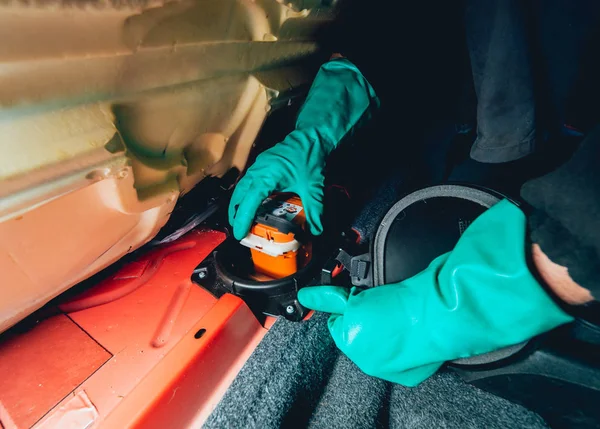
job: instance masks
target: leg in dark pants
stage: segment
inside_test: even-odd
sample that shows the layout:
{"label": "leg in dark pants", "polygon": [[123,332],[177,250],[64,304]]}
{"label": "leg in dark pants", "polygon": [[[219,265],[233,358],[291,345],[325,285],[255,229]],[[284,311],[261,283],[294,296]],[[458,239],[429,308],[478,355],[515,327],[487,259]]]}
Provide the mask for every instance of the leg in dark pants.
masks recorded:
{"label": "leg in dark pants", "polygon": [[477,161],[487,163],[497,163],[513,161],[528,155],[534,150],[536,135],[535,106],[532,72],[527,32],[526,13],[523,0],[468,0],[466,11],[466,32],[475,89],[477,96],[477,138],[471,150],[471,157]]}

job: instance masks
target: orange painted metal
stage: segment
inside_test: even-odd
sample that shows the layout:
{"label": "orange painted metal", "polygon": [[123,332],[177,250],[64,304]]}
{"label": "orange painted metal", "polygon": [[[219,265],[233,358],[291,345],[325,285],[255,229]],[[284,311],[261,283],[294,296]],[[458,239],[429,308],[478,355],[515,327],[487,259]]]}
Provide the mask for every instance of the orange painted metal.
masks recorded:
{"label": "orange painted metal", "polygon": [[148,262],[145,266],[141,275],[129,277],[122,274],[118,277],[114,277],[70,300],[58,306],[63,312],[68,313],[82,310],[115,301],[131,293],[149,281],[156,273],[162,264],[166,256],[179,251],[193,248],[197,243],[193,240],[183,241],[158,250]]}
{"label": "orange painted metal", "polygon": [[41,424],[34,426],[38,428],[82,429],[85,428],[90,428],[94,426],[100,421],[98,412],[88,396],[84,390],[80,390],[71,395],[57,407],[51,411]]}
{"label": "orange painted metal", "polygon": [[[223,233],[206,229],[192,232],[168,246],[149,252],[83,294],[60,305],[65,310],[79,310],[51,318],[40,324],[40,336],[18,335],[27,346],[37,350],[38,361],[50,369],[59,362],[63,369],[50,371],[56,379],[65,378],[65,372],[72,371],[76,377],[49,401],[44,402],[21,390],[16,395],[14,388],[31,388],[26,374],[33,366],[18,349],[11,354],[0,377],[10,381],[0,387],[0,396],[9,394],[20,398],[27,407],[36,409],[36,414],[25,421],[17,421],[19,407],[13,402],[3,400],[3,424],[12,419],[18,428],[28,427],[43,416],[35,425],[35,429],[156,427],[180,428],[200,425],[218,402],[237,373],[267,331],[258,321],[242,300],[232,295],[225,295],[217,299],[206,290],[189,282],[193,269],[213,251],[226,237]],[[78,340],[69,350],[45,354],[39,350],[51,347],[43,337],[48,331],[44,324],[53,324],[66,319],[73,332],[65,336],[71,341]],[[85,347],[82,336],[105,354],[100,363],[94,363],[78,349]],[[7,351],[0,345],[0,356]],[[19,367],[23,374],[14,371]]]}
{"label": "orange painted metal", "polygon": [[22,333],[7,332],[0,342],[0,400],[4,408],[4,416],[0,416],[4,425],[10,418],[16,427],[27,428],[31,426],[106,362],[112,356],[93,340],[65,315],[58,315],[45,320],[35,325],[32,329]]}
{"label": "orange painted metal", "polygon": [[192,330],[156,367],[123,401],[107,418],[104,425],[109,428],[130,428],[150,429],[199,427],[214,408],[249,356],[266,332],[256,320],[250,310],[239,298],[228,294],[223,296],[208,314],[194,326]]}
{"label": "orange painted metal", "polygon": [[263,322],[263,327],[268,330],[271,328],[278,319],[277,317],[270,316],[266,316],[264,321]]}
{"label": "orange painted metal", "polygon": [[18,429],[17,425],[14,422],[12,418],[4,406],[1,400],[0,402],[0,428],[5,429]]}

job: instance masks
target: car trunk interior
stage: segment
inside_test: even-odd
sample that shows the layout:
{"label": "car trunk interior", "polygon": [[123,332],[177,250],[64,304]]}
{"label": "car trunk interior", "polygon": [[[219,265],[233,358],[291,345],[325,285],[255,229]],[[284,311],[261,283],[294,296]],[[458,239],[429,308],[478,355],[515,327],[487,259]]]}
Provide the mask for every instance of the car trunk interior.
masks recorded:
{"label": "car trunk interior", "polygon": [[[512,353],[483,362],[451,363],[415,389],[365,375],[337,348],[327,329],[327,315],[304,308],[296,301],[297,288],[329,278],[349,285],[349,273],[337,271],[330,258],[341,247],[355,256],[368,252],[383,215],[402,197],[417,189],[450,181],[467,182],[515,199],[524,180],[549,172],[566,159],[598,121],[600,89],[596,57],[600,41],[600,5],[593,1],[524,1],[542,140],[537,156],[481,175],[469,165],[469,151],[477,133],[477,104],[466,41],[465,2],[384,2],[309,0],[203,0],[98,2],[83,1],[0,2],[0,274],[0,428],[340,427],[361,428],[566,427],[584,429],[600,427],[600,324],[597,307],[587,308],[575,325],[538,337]],[[319,66],[336,51],[356,62],[387,107],[343,142],[326,161],[326,234],[312,247],[313,259],[293,280],[295,286],[277,285],[256,294],[239,279],[245,251],[234,251],[226,207],[237,181],[260,153],[281,141],[291,130]]]}

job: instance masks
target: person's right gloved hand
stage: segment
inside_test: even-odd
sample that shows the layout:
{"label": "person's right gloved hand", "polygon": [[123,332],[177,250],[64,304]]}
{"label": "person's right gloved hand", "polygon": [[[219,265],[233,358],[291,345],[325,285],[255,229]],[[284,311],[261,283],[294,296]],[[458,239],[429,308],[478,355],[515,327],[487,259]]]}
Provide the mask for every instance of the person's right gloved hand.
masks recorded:
{"label": "person's right gloved hand", "polygon": [[324,179],[323,172],[327,155],[362,121],[369,118],[373,109],[379,106],[379,102],[372,87],[356,67],[347,58],[330,61],[322,66],[299,113],[294,130],[281,142],[258,156],[256,160],[236,186],[229,205],[229,218],[236,239],[241,240],[247,235],[256,215],[257,210],[265,198],[277,191],[297,194],[302,201],[308,225],[313,235],[319,235],[323,229],[321,219],[323,208]]}
{"label": "person's right gloved hand", "polygon": [[525,234],[526,222],[524,213],[509,201],[503,200],[477,218],[462,235],[454,250],[437,258],[422,272],[401,282],[368,289],[363,291],[335,286],[304,287],[298,293],[298,300],[304,306],[313,310],[331,313],[328,323],[329,330],[338,348],[367,374],[407,386],[416,386],[434,373],[447,361],[483,354],[523,342],[537,335],[573,320],[548,294],[538,282],[527,266]]}

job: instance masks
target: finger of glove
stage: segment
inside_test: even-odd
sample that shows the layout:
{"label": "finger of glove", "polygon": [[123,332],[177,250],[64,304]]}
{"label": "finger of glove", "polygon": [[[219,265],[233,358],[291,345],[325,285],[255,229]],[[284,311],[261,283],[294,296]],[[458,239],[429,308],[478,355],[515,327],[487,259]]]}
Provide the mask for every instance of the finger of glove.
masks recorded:
{"label": "finger of glove", "polygon": [[328,329],[336,345],[342,352],[346,353],[345,347],[346,343],[345,339],[344,316],[337,314],[332,314],[329,318],[327,323],[328,325]]}
{"label": "finger of glove", "polygon": [[258,209],[264,200],[266,198],[271,194],[272,190],[267,188],[254,186],[254,188],[247,191],[237,209],[233,225],[234,235],[237,240],[241,240],[246,237],[254,221]]}
{"label": "finger of glove", "polygon": [[324,192],[322,186],[316,186],[311,190],[302,192],[300,195],[305,212],[307,222],[311,232],[314,236],[320,235],[323,231],[323,226],[322,221]]}
{"label": "finger of glove", "polygon": [[246,176],[241,179],[236,185],[229,204],[228,213],[229,223],[233,226],[239,204],[241,203],[248,191],[252,186],[252,180]]}
{"label": "finger of glove", "polygon": [[317,286],[315,287],[305,287],[298,292],[298,300],[303,306],[314,310],[328,313],[343,314],[345,310],[349,295],[349,289],[335,286]]}

